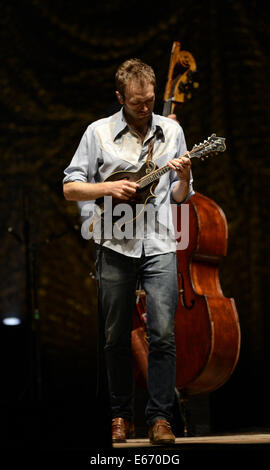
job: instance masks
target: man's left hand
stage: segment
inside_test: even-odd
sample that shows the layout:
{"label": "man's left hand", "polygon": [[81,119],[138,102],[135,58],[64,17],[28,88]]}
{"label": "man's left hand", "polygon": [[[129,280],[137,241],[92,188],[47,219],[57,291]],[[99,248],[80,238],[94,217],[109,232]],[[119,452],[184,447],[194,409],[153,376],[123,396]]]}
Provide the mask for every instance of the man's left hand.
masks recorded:
{"label": "man's left hand", "polygon": [[190,158],[182,156],[183,157],[176,158],[169,161],[168,164],[172,169],[176,171],[179,180],[189,182],[190,178],[191,161]]}

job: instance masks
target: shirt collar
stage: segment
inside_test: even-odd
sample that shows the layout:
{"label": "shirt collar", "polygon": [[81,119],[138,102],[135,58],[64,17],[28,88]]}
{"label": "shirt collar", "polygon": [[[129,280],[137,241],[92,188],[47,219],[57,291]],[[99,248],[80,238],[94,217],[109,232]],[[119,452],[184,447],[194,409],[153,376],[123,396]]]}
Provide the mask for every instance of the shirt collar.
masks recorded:
{"label": "shirt collar", "polygon": [[[123,107],[122,107],[117,116],[113,133],[113,140],[115,141],[117,137],[119,137],[121,133],[127,129],[128,127],[123,111]],[[165,138],[164,133],[162,128],[161,121],[159,118],[159,116],[152,112],[151,129],[152,133],[154,134],[158,132],[160,137],[164,142]]]}
{"label": "shirt collar", "polygon": [[116,139],[127,127],[127,123],[124,116],[123,112],[123,108],[121,108],[121,110],[117,113],[117,117],[116,119],[114,128],[113,133],[113,140],[117,140]]}

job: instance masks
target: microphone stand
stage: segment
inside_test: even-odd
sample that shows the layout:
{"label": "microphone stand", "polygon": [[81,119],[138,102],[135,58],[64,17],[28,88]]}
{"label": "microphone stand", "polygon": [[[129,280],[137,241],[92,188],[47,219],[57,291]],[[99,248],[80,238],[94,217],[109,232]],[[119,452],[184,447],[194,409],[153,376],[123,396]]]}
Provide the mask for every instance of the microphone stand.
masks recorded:
{"label": "microphone stand", "polygon": [[[24,189],[23,192],[23,235],[18,234],[12,226],[8,227],[8,231],[20,244],[25,246],[25,261],[26,283],[26,307],[27,311],[26,320],[27,332],[29,351],[29,383],[28,385],[31,399],[40,402],[43,397],[43,383],[42,370],[41,351],[40,328],[41,317],[40,316],[38,293],[38,280],[39,276],[38,261],[40,248],[45,244],[47,244],[67,234],[68,230],[59,234],[52,235],[38,244],[31,235],[33,227],[30,215],[30,202],[29,192]],[[77,226],[73,227],[77,230]]]}

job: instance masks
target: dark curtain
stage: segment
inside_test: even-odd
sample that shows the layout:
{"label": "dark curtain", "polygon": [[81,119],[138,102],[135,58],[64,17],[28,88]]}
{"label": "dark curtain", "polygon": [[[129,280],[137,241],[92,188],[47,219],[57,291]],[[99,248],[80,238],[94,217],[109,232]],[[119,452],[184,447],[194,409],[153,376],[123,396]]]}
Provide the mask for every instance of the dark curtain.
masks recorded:
{"label": "dark curtain", "polygon": [[[78,205],[65,202],[62,193],[63,171],[70,161],[88,124],[107,115],[114,106],[114,73],[121,62],[130,57],[138,57],[154,67],[158,81],[156,112],[161,113],[172,42],[180,41],[182,48],[191,52],[197,61],[199,87],[177,113],[184,130],[189,148],[215,132],[227,139],[227,152],[204,163],[194,162],[193,169],[195,189],[216,201],[226,214],[229,229],[228,252],[219,269],[224,295],[235,299],[240,321],[242,340],[240,360],[229,382],[211,396],[211,417],[213,428],[220,430],[269,425],[268,395],[269,325],[269,229],[268,218],[269,196],[269,123],[270,97],[269,46],[270,42],[269,9],[259,8],[256,1],[189,1],[146,2],[142,9],[134,0],[126,2],[121,0],[92,2],[25,0],[21,2],[1,2],[1,66],[0,70],[1,142],[1,296],[1,314],[16,310],[26,317],[31,316],[26,280],[27,246],[25,235],[29,236],[31,260],[34,252],[38,270],[37,290],[40,318],[40,348],[43,397],[61,400],[63,396],[70,400],[87,399],[89,391],[95,388],[96,374],[97,306],[92,244],[81,237]],[[13,396],[17,399],[27,395],[28,385],[21,380],[15,391],[6,384],[2,391],[4,401]],[[2,349],[13,347],[3,340]]]}

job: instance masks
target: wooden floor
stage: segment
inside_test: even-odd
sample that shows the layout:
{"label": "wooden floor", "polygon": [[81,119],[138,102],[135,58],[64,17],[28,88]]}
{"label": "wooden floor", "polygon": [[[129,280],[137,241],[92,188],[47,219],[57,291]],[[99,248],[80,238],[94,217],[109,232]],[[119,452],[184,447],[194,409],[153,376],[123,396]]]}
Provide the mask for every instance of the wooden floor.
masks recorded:
{"label": "wooden floor", "polygon": [[[209,444],[213,445],[230,444],[234,445],[239,444],[239,445],[243,444],[247,445],[252,444],[270,444],[270,433],[245,433],[241,434],[219,435],[202,436],[192,437],[176,437],[176,444],[179,444],[183,447],[190,444],[194,445],[199,444],[200,446],[204,444],[209,445]],[[112,446],[115,448],[130,448],[149,447],[149,439],[145,438],[139,438],[135,439],[128,439],[126,443],[116,443]]]}

